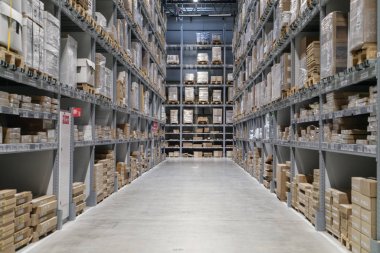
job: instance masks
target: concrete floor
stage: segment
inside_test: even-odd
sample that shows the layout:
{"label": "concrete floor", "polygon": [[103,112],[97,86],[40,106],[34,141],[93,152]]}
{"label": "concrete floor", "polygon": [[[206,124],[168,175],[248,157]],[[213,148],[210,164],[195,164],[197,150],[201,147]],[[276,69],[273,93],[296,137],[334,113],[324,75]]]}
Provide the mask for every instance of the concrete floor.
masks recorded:
{"label": "concrete floor", "polygon": [[56,253],[60,252],[81,253],[103,253],[107,252],[144,253],[192,252],[217,253],[317,253],[347,252],[324,233],[319,233],[299,215],[288,208],[234,163],[228,160],[193,160],[185,159],[165,162],[94,208],[89,209],[75,221],[65,225],[63,229],[43,240],[26,248],[23,252],[40,253]]}

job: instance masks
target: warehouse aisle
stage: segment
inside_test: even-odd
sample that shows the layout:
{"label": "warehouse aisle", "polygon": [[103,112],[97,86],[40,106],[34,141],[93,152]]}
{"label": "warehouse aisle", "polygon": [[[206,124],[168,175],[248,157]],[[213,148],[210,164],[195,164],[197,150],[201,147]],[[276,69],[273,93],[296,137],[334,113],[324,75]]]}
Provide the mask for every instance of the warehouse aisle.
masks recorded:
{"label": "warehouse aisle", "polygon": [[187,159],[183,160],[168,161],[149,172],[129,186],[78,218],[76,222],[65,225],[63,230],[55,233],[46,239],[28,248],[23,252],[42,253],[70,252],[75,253],[97,253],[112,252],[135,253],[199,252],[238,253],[328,253],[344,251],[317,232],[298,215],[290,210],[241,169],[228,160],[208,160],[196,161]]}

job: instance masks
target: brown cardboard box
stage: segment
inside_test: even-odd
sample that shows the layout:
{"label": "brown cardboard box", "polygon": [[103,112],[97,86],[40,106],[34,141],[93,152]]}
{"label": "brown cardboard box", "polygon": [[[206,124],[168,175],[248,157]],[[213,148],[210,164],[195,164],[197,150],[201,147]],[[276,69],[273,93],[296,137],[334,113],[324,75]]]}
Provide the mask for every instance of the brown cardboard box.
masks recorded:
{"label": "brown cardboard box", "polygon": [[372,179],[362,179],[361,182],[361,191],[360,189],[361,194],[362,194],[368,197],[376,197],[377,195],[377,181]]}
{"label": "brown cardboard box", "polygon": [[376,198],[372,198],[365,196],[361,194],[360,195],[360,205],[361,207],[371,211],[375,211],[376,209],[376,202],[377,204]]}
{"label": "brown cardboard box", "polygon": [[14,227],[14,223],[8,223],[10,224],[0,227],[0,240],[6,239],[8,237],[14,234],[15,229]]}
{"label": "brown cardboard box", "polygon": [[45,204],[39,206],[34,209],[33,210],[33,214],[37,214],[40,217],[44,216],[52,212],[57,209],[57,201],[55,200],[50,202],[49,202]]}
{"label": "brown cardboard box", "polygon": [[5,190],[1,190],[0,193],[0,200],[5,199],[7,199],[15,195],[16,194],[16,190],[12,189],[9,189]]}
{"label": "brown cardboard box", "polygon": [[356,231],[361,231],[361,220],[359,218],[352,216],[352,228],[358,230]]}
{"label": "brown cardboard box", "polygon": [[13,233],[12,235],[6,238],[2,239],[0,239],[0,252],[9,252],[7,251],[10,246],[14,244],[14,240]]}
{"label": "brown cardboard box", "polygon": [[361,208],[360,206],[356,204],[352,204],[352,216],[354,216],[358,218],[361,218]]}
{"label": "brown cardboard box", "polygon": [[352,185],[351,183],[352,189],[353,191],[360,192],[361,190],[361,182],[363,178],[361,177],[352,177]]}
{"label": "brown cardboard box", "polygon": [[376,237],[376,224],[372,224],[372,225],[365,222],[361,221],[361,233],[373,239],[377,238]]}
{"label": "brown cardboard box", "polygon": [[360,196],[361,194],[360,193],[356,191],[352,191],[351,194],[351,198],[352,204],[355,204],[361,206],[361,202],[360,200],[361,196]]}
{"label": "brown cardboard box", "polygon": [[32,205],[32,207],[33,209],[41,205],[43,205],[52,201],[56,200],[56,196],[54,195],[44,195],[46,196],[42,196],[38,198],[36,198],[31,201]]}
{"label": "brown cardboard box", "polygon": [[15,228],[15,231],[19,231],[25,228],[30,226],[31,222],[30,215],[28,212],[27,214],[25,214],[15,218],[14,224]]}
{"label": "brown cardboard box", "polygon": [[354,243],[358,245],[361,245],[361,233],[357,230],[353,228],[351,230],[351,237],[352,243]]}
{"label": "brown cardboard box", "polygon": [[31,201],[32,199],[32,192],[28,191],[24,192],[23,192],[15,194],[16,200],[16,205],[18,206],[26,203]]}
{"label": "brown cardboard box", "polygon": [[15,215],[14,211],[10,210],[12,211],[10,211],[6,213],[2,213],[4,214],[0,215],[0,226],[3,226],[8,224],[14,221],[15,217]]}
{"label": "brown cardboard box", "polygon": [[361,249],[360,244],[352,243],[352,253],[361,253]]}
{"label": "brown cardboard box", "polygon": [[31,234],[31,229],[28,227],[24,229],[19,231],[14,234],[14,242],[15,244],[20,242],[21,241],[25,240],[26,238],[30,238]]}
{"label": "brown cardboard box", "polygon": [[29,201],[28,203],[22,204],[15,207],[15,211],[14,212],[16,217],[26,214],[31,212],[32,208],[30,207],[32,207]]}
{"label": "brown cardboard box", "polygon": [[361,214],[360,216],[363,223],[363,221],[369,224],[371,224],[375,225],[376,223],[377,218],[376,213],[376,211],[370,211],[363,208],[361,210]]}
{"label": "brown cardboard box", "polygon": [[31,214],[31,226],[37,226],[37,225],[46,221],[56,216],[56,212],[55,211],[42,217],[38,217],[40,216],[36,214]]}
{"label": "brown cardboard box", "polygon": [[369,251],[370,251],[370,249],[371,239],[367,236],[363,234],[361,234],[361,245],[362,249]]}

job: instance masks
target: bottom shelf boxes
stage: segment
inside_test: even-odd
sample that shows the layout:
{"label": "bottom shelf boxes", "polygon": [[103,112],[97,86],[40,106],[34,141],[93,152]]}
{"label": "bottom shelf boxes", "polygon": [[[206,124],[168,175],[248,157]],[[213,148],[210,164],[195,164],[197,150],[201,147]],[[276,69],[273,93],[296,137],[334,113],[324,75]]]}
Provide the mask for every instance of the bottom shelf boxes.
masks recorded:
{"label": "bottom shelf boxes", "polygon": [[77,216],[83,212],[86,206],[85,199],[86,201],[85,188],[85,184],[82,182],[76,182],[74,183],[73,184],[73,188],[72,192],[73,202],[75,206],[75,212]]}
{"label": "bottom shelf boxes", "polygon": [[33,230],[33,242],[38,241],[40,237],[45,236],[51,232],[53,232],[56,230],[57,222],[57,218],[56,214],[57,208],[57,201],[56,196],[52,195],[47,195],[31,200],[32,207],[31,222],[31,226]]}

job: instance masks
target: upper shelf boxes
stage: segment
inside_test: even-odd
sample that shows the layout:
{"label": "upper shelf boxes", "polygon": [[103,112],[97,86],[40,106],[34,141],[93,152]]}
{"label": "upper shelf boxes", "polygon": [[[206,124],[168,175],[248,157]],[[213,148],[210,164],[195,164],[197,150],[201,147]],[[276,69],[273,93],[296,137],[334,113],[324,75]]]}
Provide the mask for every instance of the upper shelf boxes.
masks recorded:
{"label": "upper shelf boxes", "polygon": [[[12,8],[7,4],[3,2],[0,2],[0,28],[2,32],[0,34],[0,44],[5,45],[10,49],[22,55],[22,38],[21,40],[22,32],[21,26],[22,22],[22,17],[21,13]],[[19,29],[8,29],[9,26],[13,27],[17,27]]]}
{"label": "upper shelf boxes", "polygon": [[69,35],[65,38],[62,38],[61,43],[61,47],[60,70],[60,82],[66,85],[76,88],[77,80],[77,75],[73,75],[72,73],[76,73],[77,71],[77,51],[78,45],[76,40],[70,36]]}
{"label": "upper shelf boxes", "polygon": [[347,52],[348,30],[348,22],[346,14],[339,12],[332,12],[323,19],[321,25],[321,51],[324,52],[321,56],[321,79],[334,75],[339,72],[344,71],[347,67]]}

